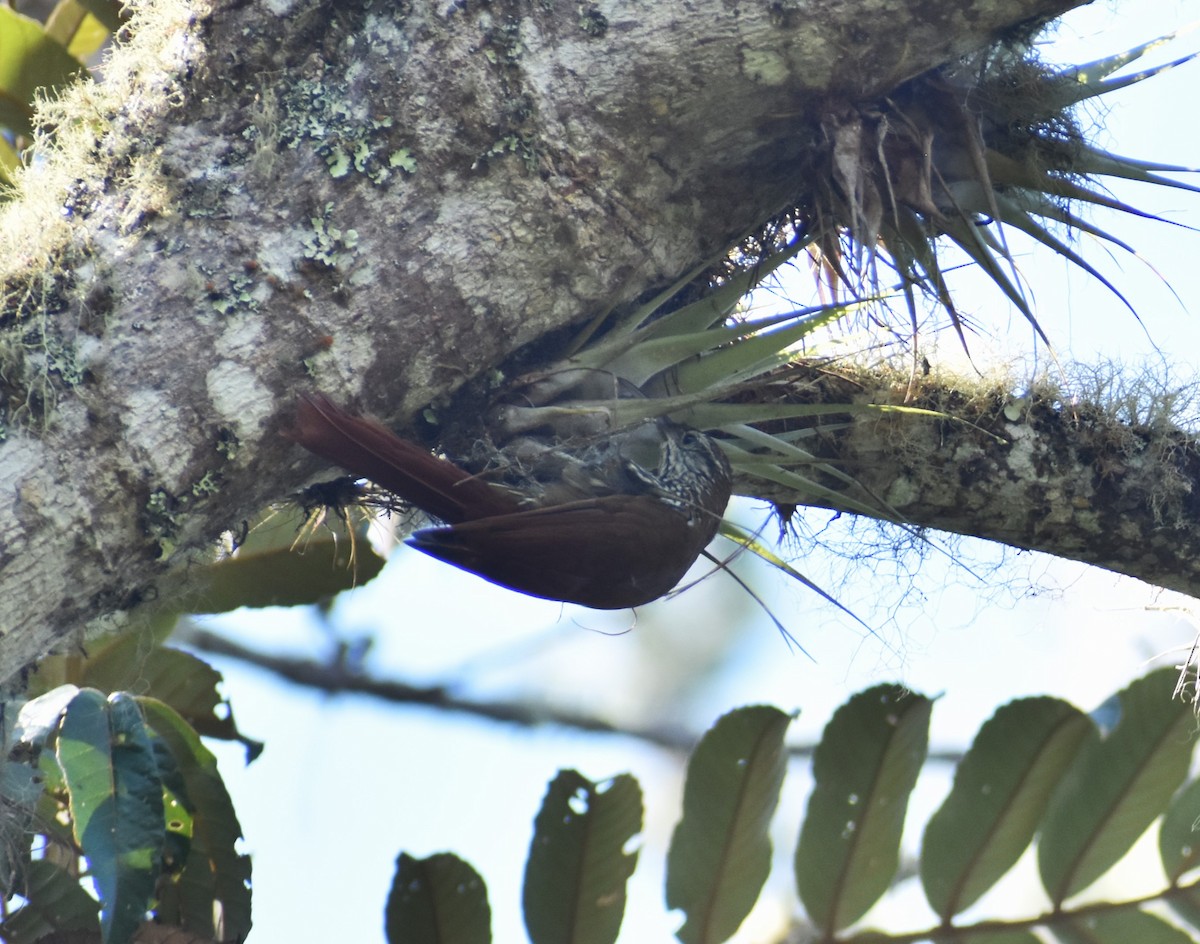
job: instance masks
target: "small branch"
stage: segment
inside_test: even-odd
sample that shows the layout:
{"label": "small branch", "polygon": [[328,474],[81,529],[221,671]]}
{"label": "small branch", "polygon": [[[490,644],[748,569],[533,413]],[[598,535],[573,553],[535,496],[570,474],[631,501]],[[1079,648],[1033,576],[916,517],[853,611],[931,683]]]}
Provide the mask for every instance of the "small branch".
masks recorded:
{"label": "small branch", "polygon": [[[1019,931],[1028,931],[1040,926],[1052,928],[1057,924],[1079,920],[1089,916],[1131,909],[1139,909],[1143,905],[1163,900],[1195,890],[1197,883],[1190,885],[1171,885],[1158,892],[1141,897],[1114,902],[1106,901],[1084,905],[1072,910],[1054,909],[1029,918],[1006,920],[998,919],[986,920],[968,925],[945,924],[918,931],[895,934],[873,931],[864,934],[873,944],[916,944],[923,941],[954,943],[985,935]],[[817,944],[851,944],[860,937],[857,933],[849,938],[825,937],[814,939]]]}
{"label": "small branch", "polygon": [[[400,682],[374,678],[340,663],[323,663],[271,654],[244,646],[222,635],[191,626],[184,630],[177,630],[175,640],[201,652],[233,659],[268,671],[295,684],[332,694],[360,694],[397,704],[417,705],[525,727],[552,725],[587,733],[633,738],[682,755],[694,748],[698,738],[695,732],[672,726],[619,727],[594,716],[526,702],[480,701],[456,697],[447,686],[415,686]],[[931,762],[957,764],[963,757],[960,750],[929,751],[927,758]],[[811,756],[815,745],[804,744],[789,747],[790,756],[798,758]]]}

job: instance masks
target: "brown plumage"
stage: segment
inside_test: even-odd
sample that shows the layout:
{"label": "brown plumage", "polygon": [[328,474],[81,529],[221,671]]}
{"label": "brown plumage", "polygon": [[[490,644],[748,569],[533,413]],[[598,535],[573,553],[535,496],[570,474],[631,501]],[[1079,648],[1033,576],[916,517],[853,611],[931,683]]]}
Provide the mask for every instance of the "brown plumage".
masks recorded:
{"label": "brown plumage", "polygon": [[[436,558],[528,595],[603,609],[634,607],[651,601],[672,590],[714,535],[730,493],[730,468],[722,452],[708,436],[666,420],[656,420],[577,450],[547,446],[540,467],[552,469],[559,480],[547,484],[528,474],[504,485],[494,484],[397,436],[381,424],[346,412],[322,396],[309,394],[300,400],[290,437],[308,450],[391,491],[447,525],[416,531],[406,542]],[[658,458],[652,469],[643,464],[648,456]]]}

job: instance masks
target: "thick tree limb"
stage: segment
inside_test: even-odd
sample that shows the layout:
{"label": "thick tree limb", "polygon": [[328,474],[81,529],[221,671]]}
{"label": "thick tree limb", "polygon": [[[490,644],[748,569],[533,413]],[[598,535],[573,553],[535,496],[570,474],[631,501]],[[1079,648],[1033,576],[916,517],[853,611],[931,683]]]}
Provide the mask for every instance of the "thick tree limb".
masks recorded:
{"label": "thick tree limb", "polygon": [[[864,489],[850,497],[880,508],[880,517],[991,540],[1088,563],[1200,597],[1200,439],[1165,416],[1132,424],[1105,405],[1067,402],[1067,397],[1047,384],[1028,399],[1016,400],[1001,389],[983,389],[960,378],[927,379],[907,405],[938,411],[955,419],[941,420],[899,413],[855,412],[848,423],[824,424],[814,452],[852,474]],[[796,402],[904,404],[907,377],[889,385],[880,375],[800,369],[764,389],[775,399]],[[852,507],[748,481],[741,486],[755,495],[770,494],[777,502],[815,504],[851,511]],[[1164,413],[1147,403],[1147,417]]]}
{"label": "thick tree limb", "polygon": [[58,137],[2,224],[4,272],[0,388],[7,435],[0,450],[0,589],[0,680],[11,676],[69,635],[121,625],[165,590],[164,576],[186,572],[188,555],[302,481],[315,466],[278,435],[295,391],[314,387],[399,422],[527,344],[678,277],[781,208],[795,192],[794,168],[829,101],[870,98],[1030,17],[1055,16],[1079,0],[915,0],[886,4],[689,3],[503,4],[147,0],[128,49],[107,66],[105,82],[50,108]]}

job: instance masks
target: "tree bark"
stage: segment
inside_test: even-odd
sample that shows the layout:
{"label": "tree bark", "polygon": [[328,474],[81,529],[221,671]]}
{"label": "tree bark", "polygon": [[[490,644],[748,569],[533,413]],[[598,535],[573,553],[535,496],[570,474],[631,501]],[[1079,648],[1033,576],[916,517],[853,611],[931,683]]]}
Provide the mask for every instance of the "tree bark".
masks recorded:
{"label": "tree bark", "polygon": [[[312,0],[151,0],[142,9],[126,46],[106,65],[104,82],[47,107],[54,135],[1,226],[4,266],[0,391],[6,437],[0,445],[0,488],[13,498],[0,507],[0,679],[7,679],[65,639],[128,624],[220,533],[301,484],[317,465],[281,436],[296,391],[315,388],[402,425],[460,385],[540,341],[528,359],[554,355],[553,333],[675,280],[786,206],[798,190],[795,174],[821,114],[835,103],[869,101],[928,68],[975,49],[1018,22],[1057,15],[1080,0],[894,0],[890,3],[594,3],[329,3]],[[957,529],[1015,541],[1015,533],[962,517]],[[921,508],[895,505],[916,522]]]}
{"label": "tree bark", "polygon": [[[973,536],[1088,563],[1192,595],[1200,595],[1200,441],[1147,396],[1144,418],[1132,423],[1111,405],[1075,402],[1051,384],[1043,383],[1025,398],[959,378],[924,378],[913,392],[908,379],[861,371],[798,367],[767,385],[773,402],[855,404],[856,412],[817,423],[818,435],[803,442],[816,456],[851,474],[859,487],[847,490],[841,482],[815,474],[820,483],[845,494],[845,501],[780,489],[768,482],[743,483],[742,490],[784,504],[811,504],[853,513],[865,504],[878,510],[877,518]],[[872,409],[881,405],[931,410],[943,418]]]}

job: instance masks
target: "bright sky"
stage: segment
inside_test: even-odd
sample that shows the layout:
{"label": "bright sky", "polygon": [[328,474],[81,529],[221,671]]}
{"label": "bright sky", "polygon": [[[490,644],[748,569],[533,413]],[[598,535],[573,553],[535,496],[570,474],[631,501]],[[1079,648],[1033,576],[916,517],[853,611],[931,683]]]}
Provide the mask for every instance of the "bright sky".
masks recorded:
{"label": "bright sky", "polygon": [[[798,549],[797,565],[878,628],[873,638],[811,593],[766,575],[756,578],[771,607],[816,660],[789,652],[773,628],[760,619],[740,629],[750,604],[718,576],[674,601],[630,614],[603,615],[520,598],[412,552],[403,552],[379,580],[338,600],[333,620],[338,638],[375,637],[371,670],[417,683],[445,682],[478,698],[536,692],[550,702],[644,724],[680,722],[700,731],[733,705],[766,702],[803,711],[790,734],[795,743],[812,742],[839,703],[865,686],[896,680],[941,699],[934,708],[932,746],[961,749],[999,703],[1024,694],[1058,693],[1088,710],[1140,673],[1147,658],[1191,641],[1196,626],[1187,601],[1081,565],[964,542],[957,550],[983,581],[937,552],[907,574],[892,572],[884,557],[858,565],[815,548]],[[632,770],[646,793],[647,827],[622,941],[669,940],[679,920],[662,909],[662,862],[680,798],[676,759],[628,739],[580,737],[554,729],[523,730],[352,697],[320,698],[233,663],[216,660],[242,730],[268,744],[259,762],[243,769],[238,750],[218,750],[254,858],[256,940],[382,942],[382,910],[396,855],[452,850],[471,861],[488,882],[497,944],[525,941],[519,910],[521,876],[534,814],[557,767],[574,766],[593,780]],[[1184,229],[1093,216],[1137,246],[1163,278],[1129,257],[1105,270],[1138,307],[1145,333],[1113,295],[1045,252],[1021,259],[1036,292],[1037,314],[1064,357],[1172,367],[1181,381],[1195,378],[1200,340],[1200,282],[1195,275],[1200,236]],[[1115,95],[1098,140],[1118,153],[1183,164],[1200,164],[1200,128],[1191,115],[1200,85],[1200,61]],[[1083,61],[1115,52],[1200,18],[1200,0],[1094,5],[1073,14],[1052,51],[1054,61]],[[269,611],[211,621],[245,642],[286,651],[328,653],[331,639],[305,612]],[[1116,195],[1172,220],[1200,225],[1200,196],[1130,185]],[[973,344],[974,356],[1007,360],[1029,349],[1030,331],[990,293],[998,341]],[[802,766],[795,766],[786,786],[776,846],[784,860],[790,857],[809,784]],[[845,553],[870,538],[869,532],[811,514],[809,524]],[[918,789],[910,819],[920,825],[948,787],[943,770]],[[756,940],[779,914],[764,906],[738,940]],[[1158,63],[1198,48],[1193,34],[1151,60]],[[771,881],[786,894],[790,869],[780,867]],[[748,506],[745,520],[761,521],[763,510]],[[1085,243],[1085,255],[1098,262],[1104,253]]]}

